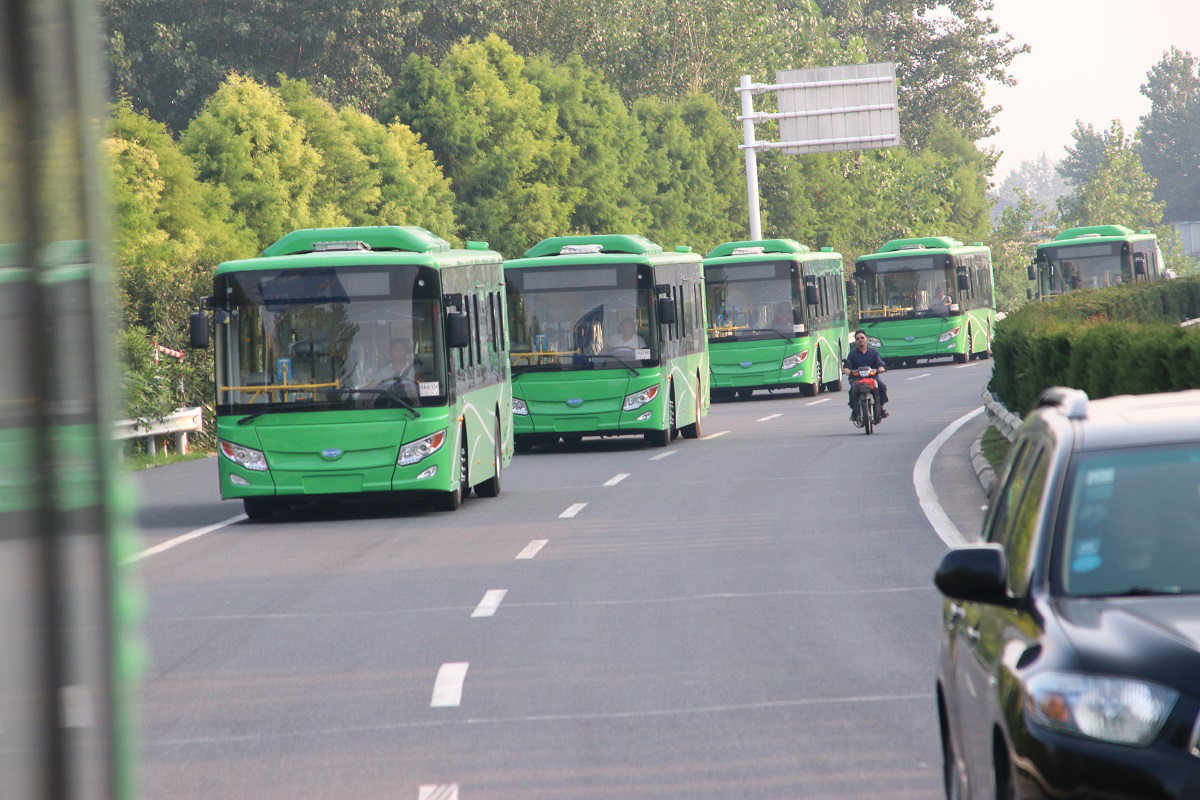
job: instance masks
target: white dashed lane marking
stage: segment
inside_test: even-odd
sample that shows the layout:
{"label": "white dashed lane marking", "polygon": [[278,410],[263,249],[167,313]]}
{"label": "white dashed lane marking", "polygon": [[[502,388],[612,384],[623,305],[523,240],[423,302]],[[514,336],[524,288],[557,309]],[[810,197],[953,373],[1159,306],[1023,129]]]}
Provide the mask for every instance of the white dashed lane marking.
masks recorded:
{"label": "white dashed lane marking", "polygon": [[655,461],[660,460],[673,455],[678,451],[669,450],[652,457],[648,460]]}
{"label": "white dashed lane marking", "polygon": [[824,399],[817,400],[806,404],[807,406],[811,406],[822,403],[828,402],[830,398],[822,398]]}
{"label": "white dashed lane marking", "polygon": [[762,418],[755,420],[758,422],[770,421],[769,420],[782,416],[783,415],[779,413],[775,413],[777,414],[772,414]]}
{"label": "white dashed lane marking", "polygon": [[925,373],[907,379],[911,381],[921,379],[929,376],[933,373]]}
{"label": "white dashed lane marking", "polygon": [[586,503],[574,503],[559,515],[559,518],[564,519],[573,518],[589,504]]}
{"label": "white dashed lane marking", "polygon": [[534,540],[516,556],[516,559],[532,559],[548,542],[547,538],[546,539]]}
{"label": "white dashed lane marking", "polygon": [[629,477],[629,473],[622,473],[618,474],[603,484],[603,485],[607,487],[616,485],[626,478]]}
{"label": "white dashed lane marking", "polygon": [[441,665],[436,678],[431,701],[431,708],[458,707],[461,703],[463,686],[469,665],[469,662],[452,662]]}
{"label": "white dashed lane marking", "polygon": [[418,800],[458,800],[459,797],[458,784],[449,784],[447,785],[423,785],[419,786],[418,795]]}
{"label": "white dashed lane marking", "polygon": [[726,431],[719,431],[715,433],[706,436],[700,437],[704,440],[710,440],[727,434],[732,431],[724,430]]}
{"label": "white dashed lane marking", "polygon": [[506,594],[508,590],[489,590],[485,595],[472,614],[472,618],[493,617]]}

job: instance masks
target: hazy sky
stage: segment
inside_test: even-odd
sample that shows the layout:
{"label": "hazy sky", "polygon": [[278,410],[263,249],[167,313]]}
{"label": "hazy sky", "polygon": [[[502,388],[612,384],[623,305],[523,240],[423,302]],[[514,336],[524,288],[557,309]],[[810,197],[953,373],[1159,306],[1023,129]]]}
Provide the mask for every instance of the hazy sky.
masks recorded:
{"label": "hazy sky", "polygon": [[1149,100],[1138,91],[1148,71],[1172,45],[1200,57],[1200,0],[995,0],[992,16],[1002,31],[1012,34],[1016,43],[1030,44],[1032,52],[1016,57],[1010,72],[1019,82],[1014,87],[989,86],[987,104],[1004,106],[995,120],[1000,132],[987,142],[1004,152],[994,177],[999,182],[1023,161],[1035,159],[1044,151],[1053,163],[1063,158],[1077,119],[1104,129],[1116,118],[1131,132],[1149,109]]}

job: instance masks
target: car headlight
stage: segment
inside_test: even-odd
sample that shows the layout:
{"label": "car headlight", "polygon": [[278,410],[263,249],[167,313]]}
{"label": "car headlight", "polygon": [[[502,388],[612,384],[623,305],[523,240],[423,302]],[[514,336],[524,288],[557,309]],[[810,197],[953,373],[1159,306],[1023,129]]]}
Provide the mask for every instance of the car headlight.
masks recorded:
{"label": "car headlight", "polygon": [[402,446],[397,459],[397,466],[405,466],[417,463],[438,451],[446,441],[446,431],[442,430]]}
{"label": "car headlight", "polygon": [[1108,742],[1136,746],[1147,746],[1157,735],[1178,697],[1178,692],[1150,683],[1122,678],[1096,677],[1066,672],[1046,672],[1031,677],[1026,686],[1026,704],[1031,718],[1044,727],[1070,734]]}
{"label": "car headlight", "polygon": [[959,334],[962,326],[956,326],[956,327],[948,331],[942,333],[939,337],[939,343],[944,343],[956,338]]}
{"label": "car headlight", "polygon": [[784,359],[781,365],[781,370],[793,369],[805,361],[810,351],[806,350],[800,353],[789,356]]}
{"label": "car headlight", "polygon": [[623,411],[631,411],[645,405],[656,398],[659,390],[659,386],[655,385],[644,390],[626,396],[623,405]]}
{"label": "car headlight", "polygon": [[268,466],[263,452],[226,441],[220,439],[219,447],[223,455],[236,464],[246,469],[256,471],[268,471]]}
{"label": "car headlight", "polygon": [[527,416],[529,413],[526,402],[522,399],[514,397],[512,399],[512,413],[516,415],[522,415]]}
{"label": "car headlight", "polygon": [[882,346],[882,343],[880,339],[876,337],[868,336],[867,341],[868,345],[877,348]]}

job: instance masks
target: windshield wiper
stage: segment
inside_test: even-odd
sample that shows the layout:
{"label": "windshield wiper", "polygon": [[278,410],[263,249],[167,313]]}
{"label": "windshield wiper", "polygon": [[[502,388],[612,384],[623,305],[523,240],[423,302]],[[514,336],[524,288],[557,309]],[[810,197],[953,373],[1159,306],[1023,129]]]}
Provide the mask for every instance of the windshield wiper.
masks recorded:
{"label": "windshield wiper", "polygon": [[249,414],[238,420],[237,425],[244,425],[257,418],[265,414],[301,412],[330,407],[332,404],[327,403],[321,404],[314,404],[310,403],[301,405],[291,405],[283,407],[272,408],[254,412]]}
{"label": "windshield wiper", "polygon": [[770,328],[751,328],[746,330],[747,333],[769,333],[790,342],[791,338],[776,329]]}
{"label": "windshield wiper", "polygon": [[329,390],[328,394],[373,394],[377,395],[382,394],[393,400],[399,404],[412,414],[413,420],[421,416],[417,408],[391,389],[387,388],[365,388],[351,389],[347,388],[345,389],[333,389]]}
{"label": "windshield wiper", "polygon": [[618,361],[622,365],[629,370],[634,377],[639,377],[640,373],[631,362],[628,361],[612,352],[607,353],[603,353],[598,357],[608,357]]}

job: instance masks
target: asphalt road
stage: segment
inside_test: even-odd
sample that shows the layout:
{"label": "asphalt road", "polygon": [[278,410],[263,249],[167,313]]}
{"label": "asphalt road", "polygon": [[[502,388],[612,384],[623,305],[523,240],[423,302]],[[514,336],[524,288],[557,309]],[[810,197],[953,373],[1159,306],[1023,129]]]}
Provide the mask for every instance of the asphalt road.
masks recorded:
{"label": "asphalt road", "polygon": [[[872,798],[940,797],[940,755],[933,692],[939,598],[930,581],[944,544],[922,511],[914,484],[914,464],[937,434],[978,407],[991,364],[920,366],[889,372],[892,416],[869,438],[849,423],[844,393],[811,399],[759,393],[748,402],[714,404],[700,439],[653,450],[634,440],[586,440],[575,449],[544,449],[515,459],[495,500],[472,498],[451,515],[421,505],[317,508],[259,525],[241,519],[181,542],[178,537],[237,517],[241,505],[216,500],[216,461],[208,459],[138,473],[145,547],[162,546],[137,562],[149,604],[144,629],[152,660],[141,694],[143,796],[149,800],[200,798],[387,798],[491,800],[554,798]],[[937,501],[964,536],[977,534],[984,500],[966,452],[986,424],[980,414],[942,444],[930,470]]]}

